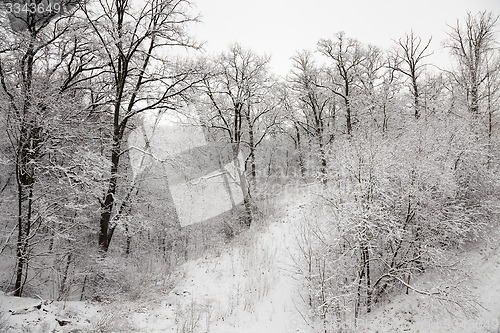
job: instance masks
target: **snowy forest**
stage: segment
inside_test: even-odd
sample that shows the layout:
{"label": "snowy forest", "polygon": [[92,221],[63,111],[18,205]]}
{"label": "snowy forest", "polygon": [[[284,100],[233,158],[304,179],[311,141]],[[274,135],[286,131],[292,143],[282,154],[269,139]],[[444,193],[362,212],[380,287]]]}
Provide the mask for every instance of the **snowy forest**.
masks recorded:
{"label": "snowy forest", "polygon": [[498,14],[489,11],[471,12],[451,23],[442,22],[448,38],[441,43],[450,60],[446,68],[431,63],[431,37],[404,30],[389,49],[367,44],[342,31],[325,31],[316,48],[296,51],[287,75],[274,74],[270,56],[253,51],[251,46],[234,43],[218,54],[209,54],[189,29],[201,19],[192,0],[5,0],[0,2],[0,249],[0,332],[235,332],[320,333],[349,332],[500,332],[500,22]]}

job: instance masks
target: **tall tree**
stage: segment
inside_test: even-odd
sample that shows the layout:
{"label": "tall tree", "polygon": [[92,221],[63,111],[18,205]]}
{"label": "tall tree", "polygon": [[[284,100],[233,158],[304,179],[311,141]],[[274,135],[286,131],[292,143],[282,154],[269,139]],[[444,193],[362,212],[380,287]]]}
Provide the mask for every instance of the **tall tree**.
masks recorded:
{"label": "tall tree", "polygon": [[300,117],[297,111],[298,106],[294,103],[294,99],[289,88],[285,83],[282,88],[281,106],[285,113],[284,118],[279,125],[281,132],[288,137],[290,137],[293,142],[294,152],[293,156],[296,154],[300,175],[303,181],[306,179],[306,173],[307,169],[305,163],[303,143],[301,138],[303,133],[300,123]]}
{"label": "tall tree", "polygon": [[492,53],[491,56],[487,61],[487,66],[486,71],[487,73],[485,85],[485,94],[487,114],[487,123],[488,143],[490,152],[488,159],[488,166],[491,166],[491,159],[494,147],[494,142],[493,137],[494,133],[493,129],[495,124],[494,120],[494,116],[500,108],[500,49],[498,49],[496,53]]}
{"label": "tall tree", "polygon": [[248,156],[245,161],[245,170],[249,171],[254,192],[257,188],[257,168],[256,157],[257,151],[263,140],[271,134],[280,121],[280,112],[281,97],[276,78],[270,75],[269,68],[265,66],[258,77],[250,83],[248,88],[249,96],[244,113],[247,127],[248,141],[244,141],[249,151]]}
{"label": "tall tree", "polygon": [[[69,159],[65,159],[60,144],[63,140],[67,143],[75,138],[68,134],[66,125],[81,121],[81,104],[83,86],[88,77],[92,58],[85,45],[86,28],[75,14],[75,1],[62,1],[58,11],[49,11],[40,5],[35,11],[14,11],[9,18],[11,23],[11,27],[3,27],[0,56],[0,89],[7,114],[7,135],[11,144],[12,158],[15,172],[17,199],[16,206],[17,230],[15,295],[21,296],[27,277],[29,260],[35,236],[46,226],[45,221],[48,216],[55,216],[66,209],[64,205],[71,200],[69,193],[66,203],[60,198],[61,193],[54,197],[54,202],[48,202],[50,187],[46,181],[52,177],[60,177],[63,170],[68,171]],[[76,177],[74,170],[70,174]],[[28,1],[24,4],[32,4]]]}
{"label": "tall tree", "polygon": [[346,115],[346,124],[347,134],[351,135],[352,131],[353,117],[353,95],[355,89],[358,84],[362,65],[366,57],[366,53],[359,41],[345,36],[345,33],[341,32],[337,34],[335,39],[322,39],[318,44],[318,49],[320,53],[326,56],[333,61],[328,71],[330,78],[329,90],[343,101]]}
{"label": "tall tree", "polygon": [[83,6],[83,11],[95,37],[95,47],[105,68],[101,74],[106,78],[93,94],[101,95],[101,107],[110,111],[112,118],[109,129],[111,140],[108,147],[110,166],[107,188],[101,200],[99,246],[102,251],[107,251],[120,214],[113,215],[117,207],[117,212],[123,211],[117,205],[121,158],[127,149],[124,145],[125,134],[133,119],[138,115],[152,110],[173,109],[179,107],[186,95],[195,84],[201,80],[193,66],[183,66],[165,57],[173,47],[194,48],[199,47],[186,32],[187,25],[198,20],[189,11],[190,2],[186,0],[149,0],[142,2],[133,2],[126,0],[105,0],[96,2],[93,6],[87,5]]}
{"label": "tall tree", "polygon": [[[229,51],[222,54],[213,59],[211,66],[213,74],[210,80],[206,80],[205,85],[206,94],[212,112],[208,116],[208,126],[220,132],[233,147],[234,162],[239,164],[238,156],[241,151],[248,150],[244,165],[250,164],[250,173],[254,188],[256,183],[256,149],[275,123],[275,119],[272,115],[276,108],[275,102],[269,99],[275,80],[269,75],[269,56],[260,56],[249,50],[243,49],[241,45],[235,44],[230,47]],[[240,172],[239,177],[244,199],[244,203],[247,214],[247,224],[251,224],[251,192],[244,173]],[[243,166],[237,165],[236,169],[241,170]]]}
{"label": "tall tree", "polygon": [[397,48],[390,58],[389,66],[393,69],[401,73],[409,79],[409,87],[413,98],[414,106],[414,116],[418,119],[421,114],[421,102],[419,78],[426,65],[423,60],[432,54],[428,50],[432,38],[429,38],[424,44],[421,37],[415,35],[412,29],[412,31],[399,39],[397,42]]}
{"label": "tall tree", "polygon": [[[308,51],[303,51],[297,53],[293,58],[293,68],[289,77],[289,85],[295,96],[297,101],[297,109],[301,114],[294,118],[294,124],[299,126],[311,136],[318,145],[320,164],[320,178],[323,184],[327,184],[327,163],[326,150],[327,146],[333,139],[333,132],[330,127],[334,123],[335,113],[335,108],[334,99],[326,88],[327,83],[327,79],[315,62],[312,53]],[[297,127],[296,135],[300,135]]]}
{"label": "tall tree", "polygon": [[379,112],[382,114],[382,119],[381,124],[382,130],[384,130],[386,117],[384,111],[384,106],[387,100],[385,94],[384,85],[387,81],[385,80],[388,73],[384,69],[385,58],[383,52],[377,47],[373,45],[368,45],[365,51],[365,61],[362,62],[359,79],[362,98],[360,103],[368,113],[371,121],[377,124]]}
{"label": "tall tree", "polygon": [[497,48],[495,40],[495,27],[498,21],[499,17],[490,12],[482,11],[474,15],[469,12],[463,25],[458,19],[455,26],[449,26],[451,31],[448,33],[449,39],[446,45],[450,50],[456,61],[458,66],[457,73],[452,73],[456,81],[462,88],[465,92],[468,108],[471,113],[476,115],[480,113],[480,101],[484,95],[481,94],[481,87],[485,85],[490,73],[489,68],[495,67],[488,64],[490,54]]}

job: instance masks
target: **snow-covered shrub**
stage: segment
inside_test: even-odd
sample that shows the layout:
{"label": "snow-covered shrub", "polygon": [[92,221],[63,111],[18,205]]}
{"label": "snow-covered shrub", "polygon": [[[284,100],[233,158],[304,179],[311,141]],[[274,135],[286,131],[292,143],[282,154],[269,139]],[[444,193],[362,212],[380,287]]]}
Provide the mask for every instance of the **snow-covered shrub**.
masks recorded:
{"label": "snow-covered shrub", "polygon": [[124,332],[131,331],[131,328],[128,322],[125,318],[121,317],[110,311],[104,311],[98,319],[98,320],[93,323],[90,329],[89,333],[105,333],[120,332]]}
{"label": "snow-covered shrub", "polygon": [[[299,232],[298,243],[302,252],[298,264],[307,281],[309,304],[314,315],[321,319],[326,332],[347,322],[355,323],[361,315],[372,310],[375,304],[389,299],[396,293],[412,291],[453,302],[460,297],[461,288],[450,288],[454,282],[444,281],[430,289],[419,289],[414,282],[416,276],[429,270],[451,271],[454,267],[457,251],[464,250],[467,243],[480,239],[489,226],[497,198],[495,194],[498,185],[495,177],[487,167],[484,150],[464,123],[457,121],[451,124],[436,120],[409,125],[393,134],[361,133],[344,141],[338,140],[332,147],[330,162],[329,187],[325,193],[320,194],[308,213],[308,220]],[[449,288],[439,288],[448,284]]]}

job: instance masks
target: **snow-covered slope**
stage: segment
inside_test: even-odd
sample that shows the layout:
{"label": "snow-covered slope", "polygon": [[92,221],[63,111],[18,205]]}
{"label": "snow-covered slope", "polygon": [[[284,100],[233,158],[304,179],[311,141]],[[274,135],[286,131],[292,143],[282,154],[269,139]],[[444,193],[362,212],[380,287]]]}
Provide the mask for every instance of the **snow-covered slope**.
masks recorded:
{"label": "snow-covered slope", "polygon": [[[292,258],[295,248],[296,227],[304,218],[304,207],[310,199],[309,195],[289,194],[276,205],[283,208],[274,214],[266,224],[253,225],[250,231],[240,235],[234,243],[207,256],[187,263],[180,268],[176,286],[172,290],[153,294],[136,301],[115,302],[110,304],[78,302],[45,302],[40,300],[0,295],[0,332],[193,332],[230,333],[289,333],[296,332],[311,333],[316,331],[308,324],[307,306],[302,298],[300,277],[296,275]],[[465,284],[478,295],[481,306],[474,317],[468,318],[461,312],[451,313],[445,310],[442,304],[417,294],[402,295],[390,303],[375,309],[358,327],[358,332],[423,332],[500,333],[500,246],[483,245],[467,255],[470,279]],[[420,277],[420,284],[431,283],[432,275]]]}
{"label": "snow-covered slope", "polygon": [[[463,289],[467,288],[476,298],[477,304],[473,310],[464,303],[468,300],[459,301],[454,308],[438,300],[414,293],[407,295],[401,295],[392,302],[374,310],[360,326],[358,332],[378,332],[390,333],[394,332],[429,333],[500,333],[500,244],[495,244],[481,244],[481,247],[466,254],[462,269],[466,267],[468,278],[463,283]],[[428,285],[432,283],[432,274],[420,276],[419,284]]]}
{"label": "snow-covered slope", "polygon": [[[294,274],[292,257],[295,234],[294,225],[303,218],[302,206],[306,198],[302,196],[287,197],[287,202],[278,202],[277,206],[283,208],[264,224],[255,225],[232,244],[207,257],[186,263],[179,269],[181,276],[177,279],[178,283],[171,292],[160,295],[152,295],[148,301],[124,302],[106,304],[79,302],[44,302],[40,300],[25,298],[21,299],[0,294],[0,307],[2,314],[0,321],[0,331],[23,332],[209,332],[217,333],[234,332],[308,332],[310,329],[302,317],[307,317],[307,308],[299,295],[300,284]],[[58,320],[65,320],[62,327]]]}
{"label": "snow-covered slope", "polygon": [[180,306],[186,310],[184,320],[190,321],[189,310],[193,307],[203,308],[201,322],[202,332],[226,333],[235,332],[247,333],[259,332],[263,333],[288,332],[307,332],[311,330],[302,317],[307,317],[307,308],[299,293],[301,286],[298,276],[294,274],[293,256],[295,240],[295,226],[303,218],[302,207],[309,197],[303,196],[287,197],[287,203],[279,202],[278,206],[287,207],[276,214],[268,226],[253,226],[250,232],[243,236],[233,248],[220,254],[219,258],[201,259],[187,264],[185,279],[173,292],[183,296],[181,300],[177,299]]}

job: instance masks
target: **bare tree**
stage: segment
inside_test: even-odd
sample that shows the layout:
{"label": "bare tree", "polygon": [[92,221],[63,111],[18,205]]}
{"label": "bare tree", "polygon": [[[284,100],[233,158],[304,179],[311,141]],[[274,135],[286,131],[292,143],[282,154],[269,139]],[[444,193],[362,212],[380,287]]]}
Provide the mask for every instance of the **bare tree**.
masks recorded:
{"label": "bare tree", "polygon": [[64,252],[68,266],[72,261],[71,250],[58,248],[57,239],[67,238],[79,229],[78,222],[85,216],[84,207],[88,207],[93,188],[97,189],[95,175],[89,175],[89,161],[93,171],[99,168],[99,159],[94,159],[87,126],[94,124],[87,111],[85,93],[88,81],[92,76],[94,56],[89,52],[87,27],[77,15],[76,1],[61,1],[57,10],[47,11],[42,1],[36,10],[13,12],[10,17],[11,27],[3,27],[0,56],[0,96],[6,115],[6,134],[11,146],[12,164],[15,168],[17,242],[16,247],[16,267],[14,295],[22,296],[24,286],[28,281],[29,264],[43,244],[47,244],[49,252],[55,258]]}
{"label": "bare tree", "polygon": [[247,145],[249,150],[249,154],[245,161],[245,170],[248,170],[248,165],[250,165],[250,173],[254,192],[257,188],[257,177],[256,154],[257,150],[265,138],[269,136],[274,130],[280,121],[280,110],[281,98],[277,89],[277,82],[274,78],[267,74],[267,70],[261,82],[258,83],[258,87],[254,85],[249,91],[255,90],[255,94],[250,94],[245,113],[246,125],[247,123],[248,140]]}
{"label": "bare tree", "polygon": [[354,39],[346,37],[344,33],[340,31],[334,40],[328,39],[321,40],[318,44],[318,49],[320,53],[326,56],[334,62],[329,69],[330,79],[330,85],[329,90],[335,95],[339,97],[343,102],[346,114],[346,124],[347,134],[351,135],[352,131],[353,117],[352,101],[355,88],[358,83],[362,64],[365,60],[366,56],[366,52],[360,43]]}
{"label": "bare tree", "polygon": [[487,125],[489,153],[488,160],[488,166],[491,166],[491,160],[493,153],[494,145],[493,141],[494,130],[493,132],[494,124],[494,114],[499,110],[500,94],[498,93],[500,88],[500,48],[496,53],[492,53],[490,58],[487,61],[485,89],[485,93],[487,114]]}
{"label": "bare tree", "polygon": [[[275,124],[277,119],[273,116],[277,104],[269,98],[276,81],[268,73],[269,57],[262,57],[236,44],[230,47],[229,51],[220,55],[213,60],[212,65],[213,76],[205,82],[205,89],[212,111],[208,116],[207,123],[210,128],[220,132],[233,146],[233,155],[235,163],[239,165],[238,154],[246,147],[249,152],[245,160],[245,166],[250,163],[250,174],[255,189],[256,182],[256,161],[255,157],[256,149]],[[251,224],[251,205],[250,201],[251,193],[244,173],[239,172],[240,186],[243,192],[244,203],[247,214],[247,225]],[[236,165],[236,170],[241,170],[242,166]]]}
{"label": "bare tree", "polygon": [[446,45],[456,60],[458,66],[457,73],[452,73],[455,80],[465,91],[469,111],[476,115],[480,113],[480,100],[482,99],[481,88],[488,79],[490,65],[488,65],[489,55],[497,48],[495,40],[495,27],[498,21],[499,17],[490,12],[482,11],[474,15],[469,12],[463,26],[458,19],[455,26],[449,26],[451,31],[448,33],[449,39]]}
{"label": "bare tree", "polygon": [[397,42],[397,49],[390,58],[389,67],[401,73],[409,79],[410,83],[410,90],[413,98],[414,106],[414,115],[417,120],[421,116],[421,109],[419,78],[426,65],[423,60],[432,54],[428,50],[432,38],[429,38],[424,44],[421,37],[415,36],[413,29],[412,31],[399,39]]}
{"label": "bare tree", "polygon": [[[335,116],[335,108],[334,99],[326,88],[326,78],[314,61],[312,53],[307,51],[303,51],[298,53],[293,57],[294,67],[291,72],[289,79],[290,88],[293,91],[298,103],[297,108],[301,114],[294,118],[294,128],[297,124],[312,137],[317,142],[319,150],[320,168],[320,176],[323,184],[327,184],[327,166],[326,147],[333,139],[333,132],[328,129],[333,123]],[[296,131],[297,135],[301,135],[299,131]]]}
{"label": "bare tree", "polygon": [[[197,44],[190,38],[185,29],[188,24],[198,19],[189,12],[190,1],[186,0],[149,0],[141,3],[124,0],[107,0],[96,2],[95,6],[81,6],[95,37],[95,52],[99,52],[104,67],[101,74],[104,79],[101,86],[93,93],[100,94],[100,106],[110,112],[112,116],[110,131],[111,141],[108,147],[109,151],[110,170],[107,188],[101,200],[99,246],[102,251],[107,251],[114,231],[123,208],[118,207],[115,216],[119,183],[121,158],[127,150],[123,145],[125,134],[133,119],[138,115],[152,110],[173,109],[179,107],[186,95],[195,84],[201,80],[193,66],[183,66],[167,58],[167,54],[172,47],[197,48]],[[127,205],[126,200],[121,203]]]}
{"label": "bare tree", "polygon": [[378,102],[381,109],[382,117],[381,125],[383,133],[387,132],[389,124],[389,120],[391,117],[390,110],[394,107],[396,103],[394,102],[397,94],[400,90],[400,84],[396,78],[395,79],[394,70],[388,68],[388,70],[384,72],[380,78],[381,82],[379,87],[377,103]]}
{"label": "bare tree", "polygon": [[75,14],[75,1],[62,1],[58,11],[41,11],[43,7],[37,7],[37,11],[21,11],[12,13],[11,27],[4,27],[0,55],[0,86],[7,116],[7,135],[10,142],[15,172],[17,199],[16,206],[17,230],[15,295],[21,296],[28,277],[28,267],[34,244],[40,241],[35,238],[47,225],[46,221],[49,217],[53,220],[64,214],[74,215],[75,210],[66,208],[73,198],[68,190],[66,200],[61,199],[62,192],[52,196],[50,189],[54,186],[54,178],[63,177],[73,183],[79,178],[74,165],[70,166],[73,157],[62,149],[60,143],[64,141],[70,146],[78,129],[73,129],[71,133],[66,132],[70,123],[76,124],[83,116],[82,90],[91,70],[90,63],[92,59],[85,44],[86,29]]}
{"label": "bare tree", "polygon": [[294,102],[293,97],[290,93],[289,87],[285,85],[282,90],[281,104],[285,112],[285,116],[282,122],[280,122],[280,128],[281,132],[290,137],[293,142],[295,151],[297,155],[297,159],[300,175],[304,181],[306,178],[306,173],[307,169],[305,164],[304,151],[302,140],[303,129],[301,127],[297,107]]}
{"label": "bare tree", "polygon": [[387,82],[386,79],[389,78],[391,73],[384,70],[384,66],[386,59],[381,49],[373,45],[367,45],[365,52],[365,60],[361,64],[361,69],[359,78],[360,92],[362,96],[360,103],[364,108],[365,112],[367,111],[370,120],[376,124],[378,123],[378,116],[380,112],[382,116],[381,126],[383,132],[386,127],[387,111],[385,108],[387,102],[385,86]]}

